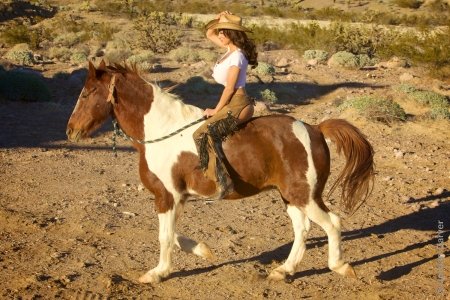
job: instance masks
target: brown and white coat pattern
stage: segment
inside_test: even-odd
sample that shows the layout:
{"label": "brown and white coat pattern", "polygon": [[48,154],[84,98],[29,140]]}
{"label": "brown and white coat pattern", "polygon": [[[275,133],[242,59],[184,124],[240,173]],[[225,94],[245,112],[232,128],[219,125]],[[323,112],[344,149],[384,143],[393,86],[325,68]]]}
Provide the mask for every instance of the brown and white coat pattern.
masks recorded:
{"label": "brown and white coat pattern", "polygon": [[[339,152],[343,150],[347,163],[337,182],[343,184],[342,198],[345,208],[352,210],[361,198],[365,199],[370,192],[369,184],[373,178],[373,151],[369,143],[357,129],[343,120],[327,120],[315,127],[290,117],[280,115],[252,119],[222,145],[226,164],[235,185],[235,192],[225,199],[238,199],[254,195],[269,187],[278,189],[291,217],[295,235],[292,249],[285,263],[268,274],[268,279],[281,280],[288,274],[293,274],[300,262],[306,248],[306,240],[310,227],[310,220],[321,226],[327,232],[329,243],[329,268],[348,277],[356,277],[352,267],[342,260],[340,233],[341,229],[340,218],[328,210],[322,200],[322,195],[330,170],[330,157],[325,137],[335,141]],[[135,139],[150,140],[162,137],[201,117],[202,110],[184,103],[175,96],[166,92],[157,86],[146,82],[133,70],[119,66],[107,68],[103,62],[97,70],[91,63],[87,80],[68,125],[67,134],[70,139],[75,141],[90,134],[104,122],[109,114],[114,114],[123,130]],[[158,265],[140,278],[143,283],[156,283],[169,276],[172,269],[172,252],[174,245],[180,247],[183,251],[207,258],[214,258],[209,246],[183,236],[176,232],[176,220],[182,212],[185,203],[190,195],[209,196],[215,194],[215,183],[204,178],[203,173],[195,168],[198,164],[197,153],[192,134],[198,127],[199,123],[159,143],[145,144],[132,143],[139,153],[139,171],[141,180],[147,189],[154,194],[159,221],[160,260]],[[114,105],[106,102],[112,71],[116,77],[116,92]]]}

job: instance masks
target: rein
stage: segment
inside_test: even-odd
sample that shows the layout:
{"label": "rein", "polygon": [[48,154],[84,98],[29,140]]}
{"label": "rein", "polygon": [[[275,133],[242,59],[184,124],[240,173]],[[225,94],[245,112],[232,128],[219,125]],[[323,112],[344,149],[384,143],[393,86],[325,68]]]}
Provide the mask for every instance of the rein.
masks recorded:
{"label": "rein", "polygon": [[[183,127],[163,137],[152,140],[139,140],[132,137],[126,134],[119,126],[117,120],[113,114],[112,118],[112,122],[114,127],[114,131],[112,139],[112,145],[114,156],[117,157],[116,142],[116,136],[118,135],[132,141],[137,143],[144,144],[154,143],[165,140],[192,126],[206,119],[203,117],[186,125]],[[108,97],[106,101],[111,102],[114,106],[116,103],[115,91],[116,89],[115,84],[116,78],[113,72],[110,83],[108,86],[109,93]],[[168,89],[168,90],[172,89],[178,85],[176,85]]]}
{"label": "rein", "polygon": [[114,117],[113,116],[112,121],[114,127],[114,131],[112,139],[113,144],[112,145],[115,158],[116,156],[117,158],[116,144],[115,140],[117,135],[118,135],[134,142],[142,144],[146,144],[159,142],[169,138],[190,127],[205,120],[205,118],[203,117],[194,121],[175,131],[167,135],[160,138],[144,141],[146,140],[139,140],[132,137],[126,134],[119,126],[116,118]]}

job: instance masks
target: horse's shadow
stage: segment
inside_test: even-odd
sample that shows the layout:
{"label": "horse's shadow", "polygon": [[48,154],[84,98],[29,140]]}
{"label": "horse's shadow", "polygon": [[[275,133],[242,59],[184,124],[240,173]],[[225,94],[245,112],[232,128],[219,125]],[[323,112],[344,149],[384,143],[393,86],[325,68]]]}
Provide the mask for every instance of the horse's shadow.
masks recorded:
{"label": "horse's shadow", "polygon": [[[445,221],[450,221],[450,202],[444,202],[439,207],[422,210],[387,221],[381,224],[369,227],[359,230],[355,230],[341,233],[344,241],[366,238],[376,234],[382,242],[383,235],[406,229],[435,232],[435,236],[426,241],[407,245],[402,249],[391,252],[373,255],[374,256],[351,262],[352,266],[357,266],[376,261],[413,250],[422,248],[428,245],[434,245],[437,243],[438,229],[438,221],[444,222],[444,226],[450,226],[445,224]],[[274,261],[281,263],[287,258],[292,247],[292,242],[269,251],[263,252],[259,255],[243,259],[228,262],[204,268],[180,271],[172,273],[170,277],[181,277],[210,272],[223,266],[228,265],[233,265],[246,262],[258,262],[264,265],[270,264]],[[388,281],[397,279],[408,274],[416,267],[435,259],[437,257],[427,257],[411,263],[400,266],[396,266],[389,270],[380,272],[376,278]],[[294,280],[299,278],[316,274],[323,274],[331,271],[327,268],[323,268],[304,270],[296,273],[292,276],[287,276],[287,280]],[[328,242],[326,236],[308,239],[307,249],[318,247],[322,247]],[[446,192],[440,196],[426,197],[416,200],[418,202],[450,197],[450,192]],[[447,239],[450,230],[445,228],[442,234]],[[445,256],[450,255],[450,251],[445,251]]]}

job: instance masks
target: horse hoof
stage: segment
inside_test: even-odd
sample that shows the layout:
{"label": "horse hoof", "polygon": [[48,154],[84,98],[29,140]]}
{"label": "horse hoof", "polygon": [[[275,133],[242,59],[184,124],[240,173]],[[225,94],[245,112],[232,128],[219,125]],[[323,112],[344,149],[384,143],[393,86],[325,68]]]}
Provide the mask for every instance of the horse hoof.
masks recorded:
{"label": "horse hoof", "polygon": [[207,259],[211,259],[211,260],[215,258],[209,246],[203,242],[200,242],[197,246],[194,253],[199,256]]}
{"label": "horse hoof", "polygon": [[285,273],[275,269],[268,275],[267,279],[270,280],[276,281],[280,281],[284,280],[286,276]]}
{"label": "horse hoof", "polygon": [[153,275],[149,273],[146,273],[146,274],[140,277],[139,280],[140,283],[146,283],[144,284],[153,283],[160,283],[161,281],[161,277],[156,275]]}
{"label": "horse hoof", "polygon": [[353,268],[347,263],[344,264],[344,265],[339,268],[335,270],[334,271],[346,277],[353,278],[353,279],[357,279],[356,273],[355,272]]}

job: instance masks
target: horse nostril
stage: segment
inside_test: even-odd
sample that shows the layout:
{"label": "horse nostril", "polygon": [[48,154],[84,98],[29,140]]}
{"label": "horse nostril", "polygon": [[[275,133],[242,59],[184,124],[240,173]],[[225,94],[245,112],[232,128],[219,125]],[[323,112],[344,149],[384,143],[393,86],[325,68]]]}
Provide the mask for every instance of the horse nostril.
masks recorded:
{"label": "horse nostril", "polygon": [[69,127],[67,127],[66,131],[66,135],[69,137],[72,132],[72,129]]}

